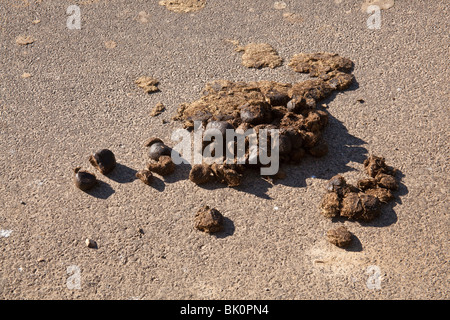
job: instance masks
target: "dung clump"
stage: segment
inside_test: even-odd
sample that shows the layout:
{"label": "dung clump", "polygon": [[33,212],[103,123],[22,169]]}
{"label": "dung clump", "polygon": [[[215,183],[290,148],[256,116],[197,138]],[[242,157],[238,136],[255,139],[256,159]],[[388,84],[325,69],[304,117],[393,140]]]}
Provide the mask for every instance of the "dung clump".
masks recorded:
{"label": "dung clump", "polygon": [[165,107],[160,101],[159,103],[157,103],[151,111],[150,114],[151,117],[155,117],[159,115],[163,112],[164,112],[166,108]]}
{"label": "dung clump", "polygon": [[216,209],[208,206],[204,206],[199,209],[195,216],[194,220],[194,224],[195,228],[201,231],[208,233],[213,233],[221,231],[223,229],[224,219],[223,215]]}
{"label": "dung clump", "polygon": [[326,236],[327,240],[331,243],[341,248],[345,248],[349,246],[351,244],[353,236],[352,235],[345,226],[341,226],[336,228],[328,230]]}
{"label": "dung clump", "polygon": [[151,93],[159,91],[158,87],[159,81],[156,79],[146,76],[142,76],[135,80],[135,82],[138,86],[139,87],[143,89],[145,93]]}
{"label": "dung clump", "polygon": [[91,189],[96,186],[98,182],[95,175],[89,172],[82,170],[81,171],[81,167],[78,167],[74,169],[74,175],[73,179],[76,186],[78,188],[84,191],[87,191]]}
{"label": "dung clump", "polygon": [[363,163],[366,172],[370,177],[375,178],[378,174],[382,173],[387,174],[393,176],[395,176],[397,170],[391,167],[386,165],[385,160],[385,158],[372,155],[370,155]]}
{"label": "dung clump", "polygon": [[[324,196],[319,207],[322,215],[328,218],[344,217],[350,220],[367,221],[371,221],[380,215],[382,204],[385,204],[395,199],[391,191],[398,189],[398,182],[393,174],[395,174],[396,170],[385,165],[384,158],[372,156],[370,156],[364,162],[365,170],[371,177],[359,180],[356,187],[347,183],[344,177],[340,175],[334,176],[327,182],[326,187],[327,192]],[[372,175],[376,176],[373,179]]]}
{"label": "dung clump", "polygon": [[191,170],[189,176],[190,180],[198,185],[206,183],[212,181],[217,181],[221,183],[225,184],[229,187],[236,187],[242,184],[242,175],[239,171],[240,167],[236,166],[238,165],[223,163],[224,164],[214,163],[212,164],[202,164],[194,165]]}
{"label": "dung clump", "polygon": [[145,184],[150,185],[153,179],[153,175],[152,175],[151,171],[147,170],[144,169],[137,172],[135,176],[139,179]]}
{"label": "dung clump", "polygon": [[171,148],[165,145],[165,143],[160,139],[156,137],[151,137],[146,141],[144,145],[149,148],[148,152],[149,158],[153,160],[158,161],[161,156],[170,156],[171,154]]}
{"label": "dung clump", "polygon": [[110,150],[107,149],[103,149],[99,151],[92,154],[89,158],[89,162],[101,173],[105,175],[111,172],[116,166],[116,161],[114,153]]}
{"label": "dung clump", "polygon": [[273,69],[281,65],[283,60],[278,54],[274,48],[270,45],[265,43],[251,43],[244,46],[237,46],[234,50],[239,52],[243,51],[242,60],[243,65],[249,68],[259,68],[268,67]]}
{"label": "dung clump", "polygon": [[147,164],[147,169],[150,171],[162,176],[164,176],[172,174],[175,170],[176,165],[175,165],[170,156],[165,155],[161,155],[157,161],[153,160],[149,160],[151,161]]}
{"label": "dung clump", "polygon": [[289,64],[296,72],[308,73],[312,76],[317,76],[321,75],[326,74],[333,71],[338,71],[346,73],[350,72],[353,66],[353,62],[346,58],[339,56],[338,54],[330,53],[318,52],[320,53],[300,53],[293,56]]}
{"label": "dung clump", "polygon": [[198,185],[206,183],[212,180],[214,176],[213,171],[212,171],[210,166],[206,164],[198,164],[193,166],[189,174],[189,178],[190,180]]}

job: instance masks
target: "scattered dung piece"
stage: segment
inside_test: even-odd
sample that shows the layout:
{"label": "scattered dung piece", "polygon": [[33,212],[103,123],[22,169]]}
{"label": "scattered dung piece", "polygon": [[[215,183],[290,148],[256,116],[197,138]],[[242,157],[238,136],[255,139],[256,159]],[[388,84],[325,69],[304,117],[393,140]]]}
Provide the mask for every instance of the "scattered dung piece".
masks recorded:
{"label": "scattered dung piece", "polygon": [[341,57],[337,54],[331,53],[318,52],[320,53],[301,53],[294,55],[288,65],[293,68],[297,72],[304,73],[308,73],[312,76],[317,76],[328,73],[334,71],[338,71],[346,73],[350,72],[353,67],[353,62],[346,58]]}
{"label": "scattered dung piece", "polygon": [[87,238],[85,241],[86,246],[89,248],[98,248],[96,241],[95,241],[91,239]]}
{"label": "scattered dung piece", "polygon": [[142,76],[135,80],[135,82],[139,87],[143,89],[145,93],[151,93],[159,91],[158,87],[157,86],[159,83],[160,82],[156,79],[146,76]]}
{"label": "scattered dung piece", "polygon": [[391,175],[382,173],[378,173],[375,178],[377,182],[378,186],[380,186],[380,187],[392,190],[397,190],[398,188],[398,183],[396,179]]}
{"label": "scattered dung piece", "polygon": [[358,195],[361,200],[361,203],[364,209],[360,217],[357,217],[361,220],[366,221],[371,221],[377,217],[379,216],[381,207],[380,206],[380,202],[377,197],[364,193],[359,193]]}
{"label": "scattered dung piece", "polygon": [[30,36],[24,36],[20,35],[22,36],[18,36],[15,41],[16,41],[16,44],[21,45],[28,45],[33,43],[34,41],[34,39]]}
{"label": "scattered dung piece", "polygon": [[344,196],[342,200],[341,207],[340,216],[347,218],[351,220],[357,220],[362,214],[364,209],[360,198],[357,193],[353,192],[350,192]]}
{"label": "scattered dung piece", "polygon": [[365,192],[367,195],[371,195],[377,197],[381,203],[387,203],[393,200],[394,200],[394,196],[390,190],[384,188],[378,187],[377,188],[373,188],[365,190]]}
{"label": "scattered dung piece", "polygon": [[344,197],[347,193],[354,192],[359,192],[358,188],[347,183],[344,177],[340,175],[337,175],[333,177],[327,182],[326,189],[328,192],[332,192],[336,193],[339,197],[340,198]]}
{"label": "scattered dung piece", "polygon": [[171,154],[171,148],[170,148],[164,144],[162,140],[158,138],[151,138],[146,142],[145,146],[149,147],[148,154],[150,159],[157,161],[159,160],[161,156],[170,156]]}
{"label": "scattered dung piece", "polygon": [[32,77],[30,76],[33,76],[29,73],[24,73],[20,76],[25,79]]}
{"label": "scattered dung piece", "polygon": [[238,46],[235,50],[239,52],[243,51],[242,60],[243,65],[249,68],[262,68],[264,67],[275,68],[281,65],[283,60],[271,45],[264,43],[251,43],[245,46]]}
{"label": "scattered dung piece", "polygon": [[202,231],[209,233],[213,233],[221,231],[223,229],[224,219],[223,215],[217,210],[208,206],[204,206],[198,210],[195,216],[194,223],[195,228]]}
{"label": "scattered dung piece", "polygon": [[377,180],[374,178],[365,178],[367,179],[362,179],[357,182],[357,184],[358,188],[364,191],[368,189],[372,189],[377,187]]}
{"label": "scattered dung piece", "polygon": [[181,13],[194,12],[199,10],[205,7],[206,3],[206,0],[161,0],[163,1],[159,1],[159,5],[165,6],[168,10]]}
{"label": "scattered dung piece", "polygon": [[261,101],[250,101],[239,108],[241,118],[242,122],[251,124],[256,125],[258,124],[270,122],[271,116],[271,109],[269,104],[265,102]]}
{"label": "scattered dung piece", "polygon": [[159,157],[158,161],[156,161],[152,160],[152,161],[148,163],[147,168],[149,171],[153,172],[162,176],[165,176],[171,174],[175,171],[175,167],[176,167],[172,160],[170,156],[164,155],[163,155]]}
{"label": "scattered dung piece", "polygon": [[115,156],[113,152],[107,149],[103,149],[97,152],[96,152],[89,157],[89,162],[101,173],[105,175],[111,172],[116,166],[116,161]]}
{"label": "scattered dung piece", "polygon": [[189,178],[190,180],[198,185],[206,183],[210,181],[214,178],[214,174],[209,165],[205,164],[198,164],[193,166],[189,174]]}
{"label": "scattered dung piece", "polygon": [[395,176],[397,170],[393,168],[386,165],[385,160],[383,157],[373,156],[375,155],[370,155],[364,162],[363,164],[366,172],[370,177],[374,178],[380,173],[388,174],[389,175]]}
{"label": "scattered dung piece", "polygon": [[327,240],[331,243],[341,248],[345,248],[349,246],[352,241],[352,235],[345,226],[341,226],[336,228],[328,230],[326,236]]}
{"label": "scattered dung piece", "polygon": [[381,10],[385,10],[389,9],[395,5],[395,0],[365,0],[362,4],[361,9],[364,13],[368,13],[367,11],[368,7],[373,5],[378,6]]}
{"label": "scattered dung piece", "polygon": [[136,178],[140,179],[144,184],[151,185],[152,180],[153,176],[151,172],[152,171],[146,170],[141,170],[136,173]]}
{"label": "scattered dung piece", "polygon": [[235,169],[233,165],[225,164],[219,164],[215,163],[211,165],[211,169],[219,182],[223,183],[228,185],[228,187],[235,187],[240,185],[242,180],[242,174],[241,174]]}
{"label": "scattered dung piece", "polygon": [[165,111],[165,106],[160,102],[155,105],[155,107],[151,110],[150,115],[152,117],[154,117],[159,115],[163,112]]}
{"label": "scattered dung piece", "polygon": [[320,207],[322,215],[323,215],[328,218],[332,218],[339,217],[340,213],[340,199],[337,193],[333,192],[329,192],[331,193],[326,193],[321,202]]}
{"label": "scattered dung piece", "polygon": [[80,169],[82,168],[78,167],[74,169],[75,176],[74,174],[74,182],[77,188],[82,189],[80,190],[86,191],[92,189],[97,183],[98,182],[95,175],[86,171]]}
{"label": "scattered dung piece", "polygon": [[344,217],[351,220],[370,221],[378,217],[381,212],[381,205],[392,201],[394,197],[391,191],[398,189],[398,182],[394,176],[383,172],[395,173],[397,169],[385,165],[384,158],[372,156],[369,156],[364,162],[365,171],[372,177],[361,179],[357,182],[358,188],[347,183],[342,175],[337,175],[331,178],[327,183],[326,188],[327,192],[324,196],[320,205],[320,210],[321,214],[328,218],[339,217]]}

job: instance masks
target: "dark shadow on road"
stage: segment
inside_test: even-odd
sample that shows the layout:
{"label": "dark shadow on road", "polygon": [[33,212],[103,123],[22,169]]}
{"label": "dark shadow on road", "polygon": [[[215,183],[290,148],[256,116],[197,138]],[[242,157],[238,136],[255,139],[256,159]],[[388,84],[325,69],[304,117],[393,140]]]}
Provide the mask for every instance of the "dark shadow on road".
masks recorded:
{"label": "dark shadow on road", "polygon": [[224,226],[222,231],[213,234],[211,234],[217,238],[225,238],[234,234],[235,228],[233,221],[226,217],[224,217]]}
{"label": "dark shadow on road", "polygon": [[137,171],[125,165],[118,163],[117,163],[115,168],[112,172],[107,175],[108,178],[116,182],[121,183],[128,183],[132,182],[137,179],[136,176]]}
{"label": "dark shadow on road", "polygon": [[92,189],[84,192],[96,198],[101,199],[108,199],[111,195],[115,193],[114,189],[107,183],[99,180],[96,186]]}

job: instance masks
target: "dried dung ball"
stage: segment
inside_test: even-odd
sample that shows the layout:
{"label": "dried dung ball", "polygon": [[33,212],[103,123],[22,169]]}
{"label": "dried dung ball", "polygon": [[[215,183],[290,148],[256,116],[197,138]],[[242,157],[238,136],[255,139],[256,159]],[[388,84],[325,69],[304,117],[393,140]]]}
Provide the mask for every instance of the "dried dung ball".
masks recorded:
{"label": "dried dung ball", "polygon": [[86,191],[92,189],[97,183],[98,182],[95,175],[86,171],[80,169],[82,168],[78,167],[74,169],[75,176],[74,174],[74,182],[77,188],[82,189],[80,190]]}
{"label": "dried dung ball", "polygon": [[374,178],[368,178],[366,179],[362,179],[357,182],[357,186],[362,190],[372,189],[377,187],[377,180]]}
{"label": "dried dung ball", "polygon": [[195,228],[202,231],[209,233],[213,233],[221,231],[223,229],[224,219],[223,215],[219,211],[214,208],[210,208],[209,206],[204,206],[195,214],[194,224]]}
{"label": "dried dung ball", "polygon": [[176,167],[172,160],[170,156],[163,155],[161,156],[160,156],[158,161],[152,161],[147,165],[147,169],[162,176],[165,176],[170,174],[174,172]]}
{"label": "dried dung ball", "polygon": [[334,192],[330,192],[325,194],[320,205],[321,212],[325,217],[330,218],[338,217],[340,214],[340,200],[339,196],[335,193]]}
{"label": "dried dung ball", "polygon": [[149,148],[148,154],[150,158],[151,159],[157,161],[158,161],[160,157],[164,155],[166,156],[170,156],[171,154],[171,149],[161,142],[156,142],[152,144],[151,144]]}
{"label": "dried dung ball", "polygon": [[300,97],[293,97],[292,99],[287,102],[286,107],[288,111],[296,113],[300,113],[304,110],[309,108],[305,99],[306,98]]}
{"label": "dried dung ball", "polygon": [[394,198],[393,194],[392,193],[389,189],[378,187],[379,188],[374,188],[365,190],[365,192],[366,194],[374,196],[378,198],[380,202],[385,203],[387,203],[393,200]]}
{"label": "dried dung ball", "polygon": [[99,171],[103,174],[107,174],[111,172],[116,166],[116,161],[115,156],[113,152],[107,149],[102,149],[89,157],[89,162]]}
{"label": "dried dung ball", "polygon": [[286,155],[291,153],[292,149],[292,143],[290,138],[286,135],[281,134],[280,136],[279,134],[278,148],[279,146],[279,154],[282,155]]}
{"label": "dried dung ball", "polygon": [[212,171],[210,166],[206,164],[198,164],[193,166],[189,174],[189,179],[193,182],[199,185],[199,184],[203,184],[208,182],[212,180],[214,177],[213,171]]}
{"label": "dried dung ball", "polygon": [[289,129],[283,130],[284,134],[290,138],[291,142],[292,149],[300,149],[303,145],[303,138],[301,134],[296,130],[292,128],[287,128]]}
{"label": "dried dung ball", "polygon": [[241,185],[242,175],[231,165],[215,163],[211,165],[211,169],[214,174],[219,182],[227,184],[230,187],[235,187]]}
{"label": "dried dung ball", "polygon": [[377,197],[368,194],[362,193],[361,193],[357,196],[359,196],[363,208],[363,212],[362,213],[358,218],[361,220],[366,221],[370,221],[378,217],[381,211],[380,204],[380,202]]}
{"label": "dried dung ball", "polygon": [[258,101],[250,101],[240,107],[240,117],[243,122],[255,125],[263,123],[267,123],[270,122],[271,116],[270,105],[264,102]]}
{"label": "dried dung ball", "polygon": [[140,179],[144,184],[150,185],[152,181],[153,176],[151,172],[152,171],[146,170],[141,170],[136,173],[136,178]]}
{"label": "dried dung ball", "polygon": [[370,155],[363,163],[366,171],[369,176],[375,178],[377,174],[382,173],[383,173],[394,176],[395,175],[397,170],[393,168],[386,165],[385,160],[383,157],[379,157],[372,155]]}
{"label": "dried dung ball", "polygon": [[377,181],[379,187],[380,185],[380,187],[392,190],[397,190],[398,188],[398,183],[394,176],[390,176],[392,175],[382,173],[378,173],[375,178]]}
{"label": "dried dung ball", "polygon": [[214,129],[219,131],[225,139],[227,129],[234,129],[234,128],[229,122],[225,121],[209,121],[205,128],[205,134],[207,134],[208,130],[210,130]]}
{"label": "dried dung ball", "polygon": [[358,194],[354,192],[351,192],[346,194],[342,200],[342,204],[340,214],[343,217],[345,217],[351,220],[355,220],[359,218],[363,212],[364,210],[361,200]]}
{"label": "dried dung ball", "polygon": [[328,230],[326,236],[327,240],[331,243],[341,248],[344,248],[349,246],[352,240],[352,235],[345,226],[341,226],[336,228]]}
{"label": "dried dung ball", "polygon": [[149,147],[153,144],[156,143],[163,143],[163,142],[160,138],[154,137],[150,137],[152,138],[147,139],[144,144],[145,147]]}
{"label": "dried dung ball", "polygon": [[333,177],[327,182],[326,189],[329,192],[335,192],[339,194],[343,194],[342,193],[343,188],[347,185],[346,181],[344,177],[340,175],[337,175]]}

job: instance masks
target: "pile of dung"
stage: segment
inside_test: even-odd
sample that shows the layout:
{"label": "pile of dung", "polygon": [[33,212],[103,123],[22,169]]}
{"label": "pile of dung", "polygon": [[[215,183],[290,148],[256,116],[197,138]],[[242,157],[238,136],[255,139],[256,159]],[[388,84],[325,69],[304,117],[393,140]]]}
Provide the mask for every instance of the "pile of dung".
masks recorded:
{"label": "pile of dung", "polygon": [[399,183],[395,177],[397,170],[386,165],[384,158],[371,155],[364,162],[365,171],[369,176],[369,178],[359,180],[356,187],[347,183],[343,176],[338,175],[330,179],[326,187],[327,191],[322,200],[320,207],[322,215],[329,218],[343,217],[351,220],[370,221],[377,217],[381,211],[381,207],[383,203],[388,203],[394,199],[392,191],[397,190]]}
{"label": "pile of dung", "polygon": [[273,81],[235,82],[224,80],[218,80],[208,83],[199,99],[190,103],[185,103],[180,106],[174,119],[183,122],[186,129],[194,129],[194,121],[200,121],[204,127],[210,126],[218,128],[241,129],[245,131],[253,128],[258,135],[259,129],[280,129],[279,150],[280,162],[297,164],[307,154],[317,157],[324,156],[328,151],[328,146],[321,135],[328,122],[328,112],[317,107],[319,101],[329,96],[335,91],[341,91],[347,89],[355,79],[351,73],[352,61],[336,54],[326,53],[314,53],[316,54],[297,55],[288,63],[296,72],[308,72],[315,77],[305,81],[294,83],[281,83]]}

